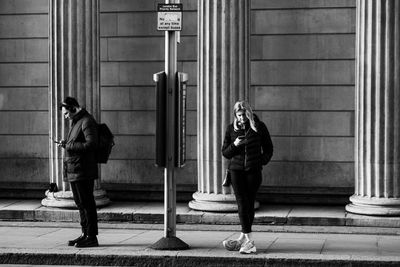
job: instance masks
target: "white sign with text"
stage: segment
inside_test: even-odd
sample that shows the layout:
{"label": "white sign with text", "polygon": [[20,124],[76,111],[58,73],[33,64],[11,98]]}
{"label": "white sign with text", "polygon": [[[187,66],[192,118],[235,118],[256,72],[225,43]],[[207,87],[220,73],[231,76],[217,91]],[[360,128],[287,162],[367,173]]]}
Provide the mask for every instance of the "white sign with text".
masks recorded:
{"label": "white sign with text", "polygon": [[157,11],[158,15],[157,16],[157,22],[158,20],[157,26],[157,30],[162,31],[181,31],[182,29],[182,13],[183,9],[182,4],[158,4]]}

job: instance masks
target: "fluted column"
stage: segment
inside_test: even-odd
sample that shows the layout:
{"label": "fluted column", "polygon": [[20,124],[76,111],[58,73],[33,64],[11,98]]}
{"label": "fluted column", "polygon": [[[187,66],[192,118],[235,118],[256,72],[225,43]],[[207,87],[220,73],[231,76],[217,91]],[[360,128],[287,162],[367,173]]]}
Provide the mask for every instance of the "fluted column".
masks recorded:
{"label": "fluted column", "polygon": [[189,203],[190,207],[197,210],[212,211],[236,211],[237,207],[234,196],[229,188],[223,188],[222,182],[227,164],[222,158],[221,149],[226,127],[233,119],[232,107],[235,101],[248,99],[249,83],[249,34],[250,0],[198,0],[198,104],[197,108],[198,116],[197,146],[198,152],[198,191],[192,195],[194,199]]}
{"label": "fluted column", "polygon": [[[76,207],[68,183],[63,181],[63,152],[51,139],[66,139],[69,127],[69,122],[65,121],[58,105],[67,96],[77,97],[79,104],[84,107],[99,121],[100,117],[99,62],[99,0],[50,0],[49,19],[50,34],[49,38],[50,46],[49,60],[50,64],[49,101],[49,165],[50,183],[56,183],[60,192],[52,193],[46,192],[46,198],[42,200],[42,205],[56,207]],[[100,178],[96,181],[94,194],[97,205],[106,205],[109,201],[105,192],[100,187]]]}
{"label": "fluted column", "polygon": [[355,171],[355,193],[350,199],[352,203],[346,206],[347,211],[355,213],[371,215],[400,215],[400,82],[400,2],[391,0],[357,0],[357,33],[356,100]]}

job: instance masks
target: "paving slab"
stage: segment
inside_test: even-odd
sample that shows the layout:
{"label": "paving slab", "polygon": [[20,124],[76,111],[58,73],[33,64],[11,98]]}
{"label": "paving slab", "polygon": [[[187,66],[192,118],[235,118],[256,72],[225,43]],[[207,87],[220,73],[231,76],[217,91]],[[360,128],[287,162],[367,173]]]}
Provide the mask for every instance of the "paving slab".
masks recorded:
{"label": "paving slab", "polygon": [[209,224],[218,224],[222,225],[226,224],[230,225],[235,224],[240,224],[239,217],[237,213],[224,213],[210,212],[206,212],[198,219],[200,219],[200,223]]}
{"label": "paving slab", "polygon": [[378,236],[358,236],[360,235],[345,236],[339,235],[334,238],[327,238],[327,239],[321,253],[325,254],[348,255],[354,255],[361,256],[359,255],[372,256],[378,256]]}
{"label": "paving slab", "polygon": [[0,208],[0,218],[5,219],[12,219],[16,218],[19,220],[34,220],[35,218],[35,211],[36,209],[41,207],[41,203],[35,200],[19,200],[14,202],[13,202]]}
{"label": "paving slab", "polygon": [[140,202],[139,202],[134,205],[133,206],[131,202],[111,202],[110,204],[104,207],[99,208],[98,211],[98,217],[99,221],[106,221],[110,222],[117,221],[115,222],[126,221],[133,221],[134,219],[134,214],[143,210],[143,207],[147,204]]}
{"label": "paving slab", "polygon": [[255,215],[254,223],[257,224],[285,224],[287,223],[287,219],[292,209],[292,205],[262,205],[257,211]]}
{"label": "paving slab", "polygon": [[4,208],[11,205],[12,204],[17,202],[19,200],[7,199],[0,199],[0,209]]}
{"label": "paving slab", "polygon": [[304,254],[320,254],[325,243],[326,239],[322,237],[318,237],[310,238],[312,237],[304,238],[300,238],[296,236],[296,238],[291,237],[285,238],[277,238],[270,245],[267,250],[272,253],[283,253]]}
{"label": "paving slab", "polygon": [[137,222],[146,223],[163,223],[164,215],[164,206],[160,203],[154,202],[151,202],[147,203],[141,203],[140,205],[133,215],[133,221]]}
{"label": "paving slab", "polygon": [[232,232],[222,231],[214,232],[211,239],[210,235],[206,235],[201,231],[183,231],[177,233],[177,237],[178,237],[183,241],[186,243],[190,241],[190,248],[193,249],[200,249],[211,250],[221,246],[223,240],[230,238],[232,236]]}
{"label": "paving slab", "polygon": [[318,225],[322,226],[329,225],[333,225],[344,226],[346,213],[343,206],[302,206],[293,206],[287,217],[287,223],[294,225]]}
{"label": "paving slab", "polygon": [[400,228],[400,217],[396,216],[397,217],[381,216],[373,216],[361,215],[349,213],[347,213],[346,216],[346,226],[366,226],[387,227],[393,227]]}
{"label": "paving slab", "polygon": [[400,238],[397,236],[381,236],[378,240],[378,254],[384,256],[400,256]]}
{"label": "paving slab", "polygon": [[34,210],[41,207],[42,206],[39,200],[19,200],[17,201],[12,203],[1,209],[10,210]]}
{"label": "paving slab", "polygon": [[79,220],[79,213],[77,210],[73,209],[63,209],[48,207],[40,206],[42,207],[36,208],[33,210],[34,214],[34,220],[37,221],[45,221],[54,222],[58,221],[69,222],[78,222]]}

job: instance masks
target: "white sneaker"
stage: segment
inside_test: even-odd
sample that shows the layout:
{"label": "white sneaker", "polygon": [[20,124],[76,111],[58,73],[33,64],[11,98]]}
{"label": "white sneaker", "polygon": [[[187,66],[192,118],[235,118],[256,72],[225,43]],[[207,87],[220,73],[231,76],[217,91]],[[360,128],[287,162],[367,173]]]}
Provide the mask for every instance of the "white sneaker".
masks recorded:
{"label": "white sneaker", "polygon": [[254,244],[254,241],[248,241],[244,243],[241,247],[239,251],[241,254],[245,254],[256,253],[256,248]]}
{"label": "white sneaker", "polygon": [[221,243],[223,243],[224,248],[228,250],[229,251],[238,251],[240,250],[243,243],[243,241],[235,240],[225,240]]}

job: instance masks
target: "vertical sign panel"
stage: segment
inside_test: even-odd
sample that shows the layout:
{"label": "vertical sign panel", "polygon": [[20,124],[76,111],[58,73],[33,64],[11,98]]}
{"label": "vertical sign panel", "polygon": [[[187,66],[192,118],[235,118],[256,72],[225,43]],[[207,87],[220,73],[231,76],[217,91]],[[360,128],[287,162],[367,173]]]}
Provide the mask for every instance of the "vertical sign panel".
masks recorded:
{"label": "vertical sign panel", "polygon": [[188,74],[179,72],[177,74],[177,86],[176,105],[177,111],[176,113],[177,117],[176,121],[177,123],[176,128],[177,132],[176,137],[177,138],[176,143],[176,167],[183,167],[185,163],[186,159],[186,106],[187,88]]}
{"label": "vertical sign panel", "polygon": [[156,161],[155,163],[157,167],[166,167],[166,133],[167,127],[166,123],[167,119],[166,117],[167,112],[166,107],[167,109],[167,98],[166,77],[166,73],[164,71],[154,74],[153,79],[156,83],[156,89],[155,87],[156,93]]}

